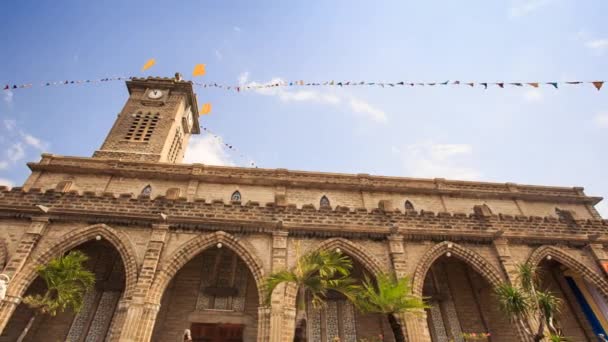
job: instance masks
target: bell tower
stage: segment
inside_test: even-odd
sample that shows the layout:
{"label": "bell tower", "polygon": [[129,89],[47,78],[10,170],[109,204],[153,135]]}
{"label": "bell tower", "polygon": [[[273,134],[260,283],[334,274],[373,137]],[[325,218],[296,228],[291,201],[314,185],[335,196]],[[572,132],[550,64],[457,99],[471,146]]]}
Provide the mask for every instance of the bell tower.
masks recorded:
{"label": "bell tower", "polygon": [[179,163],[183,160],[184,153],[191,135],[200,133],[198,118],[198,105],[191,81],[183,81],[180,74],[176,73],[174,78],[151,77],[145,78],[133,78],[125,83],[130,95],[127,101],[100,149],[95,152],[93,158],[99,158],[141,161]]}

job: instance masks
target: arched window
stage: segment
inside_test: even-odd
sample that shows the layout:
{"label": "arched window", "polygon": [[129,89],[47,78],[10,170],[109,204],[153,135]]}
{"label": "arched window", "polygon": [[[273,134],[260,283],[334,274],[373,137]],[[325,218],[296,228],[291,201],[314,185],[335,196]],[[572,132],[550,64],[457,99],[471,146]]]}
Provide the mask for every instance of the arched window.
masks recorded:
{"label": "arched window", "polygon": [[324,195],[323,195],[320,200],[320,208],[329,208],[330,206],[330,202],[328,198]]}
{"label": "arched window", "polygon": [[573,211],[561,209],[557,207],[555,209],[555,212],[558,218],[567,221],[573,221],[575,218]]}
{"label": "arched window", "polygon": [[150,196],[152,191],[152,188],[150,184],[149,184],[143,188],[141,192],[141,196]]}
{"label": "arched window", "polygon": [[404,206],[406,212],[415,211],[414,205],[408,200],[406,200]]}
{"label": "arched window", "polygon": [[240,192],[237,190],[232,194],[231,199],[232,202],[240,202],[242,198]]}

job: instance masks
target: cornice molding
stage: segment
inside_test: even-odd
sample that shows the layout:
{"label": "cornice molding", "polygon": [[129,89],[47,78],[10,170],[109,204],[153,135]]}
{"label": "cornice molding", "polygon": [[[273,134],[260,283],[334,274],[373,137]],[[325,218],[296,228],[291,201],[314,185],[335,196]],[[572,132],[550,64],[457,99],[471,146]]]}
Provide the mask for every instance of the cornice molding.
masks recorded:
{"label": "cornice molding", "polygon": [[488,199],[514,199],[562,203],[597,204],[603,198],[586,196],[580,187],[573,188],[525,185],[510,183],[496,183],[461,181],[454,181],[442,179],[425,179],[346,174],[298,171],[292,171],[284,169],[267,169],[214,166],[199,164],[181,164],[141,162],[79,157],[66,157],[43,153],[41,162],[27,164],[32,171],[47,172],[87,174],[101,174],[125,177],[181,180],[185,181],[194,180],[211,183],[270,186],[285,186],[293,188],[309,188],[413,194],[438,195],[456,197]]}

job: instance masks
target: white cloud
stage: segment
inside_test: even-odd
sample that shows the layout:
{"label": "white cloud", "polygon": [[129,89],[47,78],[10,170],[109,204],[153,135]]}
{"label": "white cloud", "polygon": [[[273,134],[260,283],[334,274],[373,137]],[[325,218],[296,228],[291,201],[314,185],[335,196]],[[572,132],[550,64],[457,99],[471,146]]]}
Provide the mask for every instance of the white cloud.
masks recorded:
{"label": "white cloud", "polygon": [[[281,101],[288,102],[310,102],[330,105],[335,106],[345,106],[358,115],[376,122],[383,123],[388,121],[386,113],[382,110],[361,99],[355,97],[349,94],[325,93],[319,91],[311,88],[300,90],[292,90],[291,87],[278,86],[278,87],[261,88],[252,90],[259,94],[278,97]],[[283,84],[287,83],[283,79],[276,77],[265,83],[259,83],[254,81],[248,82],[249,76],[249,72],[244,72],[239,75],[238,80],[241,87],[247,86],[252,87],[271,84]]]}
{"label": "white cloud", "polygon": [[11,103],[12,105],[14,93],[10,90],[3,90],[4,95],[3,98],[6,103],[10,105]]}
{"label": "white cloud", "polygon": [[41,151],[43,151],[47,149],[47,144],[39,139],[29,134],[21,132],[24,142],[30,146],[31,146]]}
{"label": "white cloud", "polygon": [[184,162],[189,163],[201,163],[211,165],[217,165],[234,166],[234,163],[224,149],[223,144],[219,139],[207,134],[203,136],[196,136],[191,138],[189,145],[184,158]]}
{"label": "white cloud", "polygon": [[25,151],[22,143],[20,142],[12,145],[7,149],[6,153],[10,161],[14,163],[24,158],[25,156]]}
{"label": "white cloud", "polygon": [[13,187],[14,183],[10,180],[5,178],[0,178],[0,186],[2,185],[6,186]]}
{"label": "white cloud", "polygon": [[393,146],[391,151],[400,157],[407,175],[411,177],[434,178],[436,177],[463,180],[475,180],[481,178],[481,173],[477,170],[471,167],[464,165],[467,159],[471,157],[473,153],[473,149],[471,145],[465,144],[438,144],[431,142],[426,142],[409,145],[403,150]]}
{"label": "white cloud", "polygon": [[529,102],[539,102],[543,100],[543,96],[541,91],[539,89],[533,88],[535,89],[528,89],[523,95],[525,100]]}
{"label": "white cloud", "polygon": [[608,39],[596,39],[594,40],[590,40],[585,43],[585,46],[592,49],[597,49],[602,50],[608,48]]}
{"label": "white cloud", "polygon": [[218,49],[214,49],[214,53],[216,57],[219,61],[222,61],[223,59],[223,55]]}
{"label": "white cloud", "polygon": [[13,131],[16,127],[16,121],[11,119],[6,119],[2,122],[4,123],[4,127],[9,131]]}
{"label": "white cloud", "polygon": [[594,122],[600,127],[604,127],[608,128],[608,111],[604,111],[597,114],[594,118]]}
{"label": "white cloud", "polygon": [[512,0],[511,5],[509,9],[509,15],[512,17],[521,17],[529,14],[542,8],[556,0]]}

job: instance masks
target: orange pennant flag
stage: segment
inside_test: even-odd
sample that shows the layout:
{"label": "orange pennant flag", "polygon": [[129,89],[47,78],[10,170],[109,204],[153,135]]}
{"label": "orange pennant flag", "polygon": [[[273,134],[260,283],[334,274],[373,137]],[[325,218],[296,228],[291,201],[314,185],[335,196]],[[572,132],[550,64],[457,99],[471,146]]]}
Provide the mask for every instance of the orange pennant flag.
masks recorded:
{"label": "orange pennant flag", "polygon": [[596,88],[599,91],[602,87],[604,83],[604,81],[593,81],[595,82],[591,82]]}
{"label": "orange pennant flag", "polygon": [[211,104],[209,103],[205,103],[202,107],[200,111],[200,115],[206,115],[210,113],[211,109]]}
{"label": "orange pennant flag", "polygon": [[533,82],[529,83],[526,83],[529,85],[535,88],[538,88],[539,87],[539,83],[537,82]]}
{"label": "orange pennant flag", "polygon": [[155,59],[149,59],[144,65],[142,68],[142,71],[144,71],[152,67],[156,63]]}
{"label": "orange pennant flag", "polygon": [[195,76],[202,76],[206,74],[206,68],[205,70],[206,65],[204,64],[199,64],[195,65],[192,75]]}

